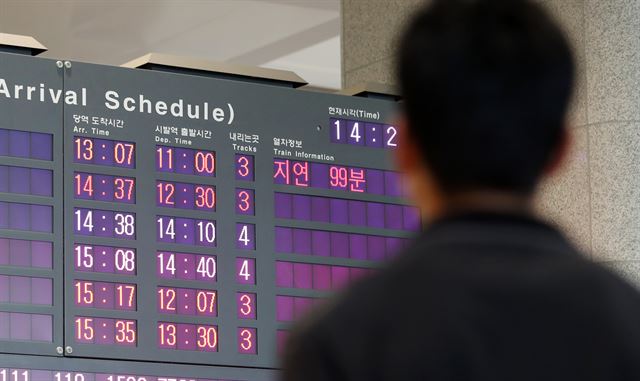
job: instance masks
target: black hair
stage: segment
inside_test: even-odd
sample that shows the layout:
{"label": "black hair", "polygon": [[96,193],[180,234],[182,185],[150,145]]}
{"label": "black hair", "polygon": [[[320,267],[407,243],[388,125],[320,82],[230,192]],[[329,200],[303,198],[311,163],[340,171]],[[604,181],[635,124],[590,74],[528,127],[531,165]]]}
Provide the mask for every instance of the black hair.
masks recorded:
{"label": "black hair", "polygon": [[462,192],[470,190],[497,190],[529,194],[534,190],[544,169],[560,141],[574,82],[574,62],[570,45],[560,27],[540,5],[528,0],[434,0],[412,20],[401,39],[398,63],[399,82],[409,126],[409,136],[421,146],[424,160],[446,192]]}

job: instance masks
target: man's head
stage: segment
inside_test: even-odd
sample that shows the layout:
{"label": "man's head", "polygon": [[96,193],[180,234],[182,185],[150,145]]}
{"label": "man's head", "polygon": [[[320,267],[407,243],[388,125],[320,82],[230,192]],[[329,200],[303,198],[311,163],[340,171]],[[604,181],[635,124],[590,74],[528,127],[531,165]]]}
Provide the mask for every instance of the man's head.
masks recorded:
{"label": "man's head", "polygon": [[565,116],[574,82],[574,64],[570,46],[558,25],[540,6],[528,0],[433,0],[429,6],[420,12],[407,29],[401,40],[398,64],[399,81],[404,100],[404,149],[399,152],[400,165],[413,177],[428,183],[417,187],[419,192],[436,193],[445,198],[475,193],[512,195],[523,198],[530,198],[542,176],[556,167],[566,150],[567,134],[565,126]]}

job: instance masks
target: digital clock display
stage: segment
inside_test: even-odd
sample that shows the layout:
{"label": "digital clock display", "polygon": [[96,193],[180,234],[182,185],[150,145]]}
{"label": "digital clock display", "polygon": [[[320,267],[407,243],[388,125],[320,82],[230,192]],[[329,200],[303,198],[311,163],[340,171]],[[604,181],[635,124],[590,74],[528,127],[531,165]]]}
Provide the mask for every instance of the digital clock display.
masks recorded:
{"label": "digital clock display", "polygon": [[59,70],[52,61],[0,53],[3,78],[13,85],[41,83],[65,95],[66,103],[0,97],[0,113],[5,121],[0,129],[0,381],[190,381],[273,381],[291,325],[352,283],[373,275],[400,252],[421,228],[420,211],[405,199],[409,191],[401,173],[393,168],[391,156],[398,144],[397,130],[390,120],[396,104],[388,100],[317,93],[264,83],[148,70],[135,70],[74,62],[71,69]]}

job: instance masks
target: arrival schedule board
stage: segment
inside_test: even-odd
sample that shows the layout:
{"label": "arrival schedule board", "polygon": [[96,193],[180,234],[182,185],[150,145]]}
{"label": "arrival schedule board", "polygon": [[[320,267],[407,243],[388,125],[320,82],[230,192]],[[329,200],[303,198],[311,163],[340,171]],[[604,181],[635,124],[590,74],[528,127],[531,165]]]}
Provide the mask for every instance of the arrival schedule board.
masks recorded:
{"label": "arrival schedule board", "polygon": [[[47,366],[41,372],[63,371],[63,377],[110,380],[104,364],[120,364],[122,375],[208,379],[266,380],[272,377],[292,323],[348,284],[373,273],[401,249],[420,226],[418,211],[404,200],[406,190],[389,160],[397,144],[397,129],[389,123],[395,103],[387,100],[341,96],[297,90],[279,83],[260,83],[195,75],[74,63],[70,68],[58,68],[53,61],[2,53],[0,67],[0,354],[0,380],[27,381],[20,374],[36,374],[10,354],[33,354],[59,357],[60,367]],[[184,367],[182,373],[154,373],[150,363],[196,364],[205,367],[192,374]],[[264,373],[251,372],[205,377],[207,366],[264,369]]]}

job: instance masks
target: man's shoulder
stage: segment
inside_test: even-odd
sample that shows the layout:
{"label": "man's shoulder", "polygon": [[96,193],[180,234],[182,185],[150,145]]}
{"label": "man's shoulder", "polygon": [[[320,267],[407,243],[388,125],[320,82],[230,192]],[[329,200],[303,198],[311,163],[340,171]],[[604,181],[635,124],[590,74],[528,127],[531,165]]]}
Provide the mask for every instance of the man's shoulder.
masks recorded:
{"label": "man's shoulder", "polygon": [[[528,296],[535,295],[537,299],[549,297],[567,300],[568,304],[580,307],[580,303],[601,307],[602,316],[616,314],[620,305],[636,315],[640,314],[640,291],[609,269],[588,259],[570,244],[553,246],[545,249],[532,245],[528,254],[499,249],[486,256],[473,246],[444,244],[418,240],[393,262],[372,277],[362,280],[334,299],[314,321],[318,329],[334,330],[341,325],[348,326],[359,325],[364,333],[366,325],[388,322],[390,318],[407,320],[409,314],[429,313],[431,318],[438,321],[438,315],[445,322],[451,311],[450,306],[458,303],[471,302],[474,293],[481,292],[498,294],[502,297],[504,292],[511,293],[512,301],[526,303]],[[610,305],[614,299],[617,306]]]}

